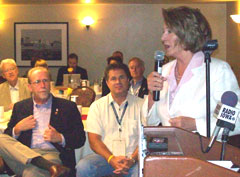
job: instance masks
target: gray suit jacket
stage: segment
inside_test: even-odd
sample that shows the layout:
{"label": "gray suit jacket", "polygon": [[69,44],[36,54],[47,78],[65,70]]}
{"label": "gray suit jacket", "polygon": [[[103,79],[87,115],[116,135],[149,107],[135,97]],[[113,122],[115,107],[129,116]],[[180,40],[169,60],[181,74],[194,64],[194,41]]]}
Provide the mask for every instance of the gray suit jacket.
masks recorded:
{"label": "gray suit jacket", "polygon": [[[7,81],[1,84],[0,85],[0,106],[4,106],[4,111],[8,111],[10,109],[9,106],[12,103],[11,100],[10,92],[9,87],[9,83]],[[28,83],[26,78],[18,78],[19,90],[19,101],[23,100],[24,99],[29,98],[31,95],[27,85]]]}

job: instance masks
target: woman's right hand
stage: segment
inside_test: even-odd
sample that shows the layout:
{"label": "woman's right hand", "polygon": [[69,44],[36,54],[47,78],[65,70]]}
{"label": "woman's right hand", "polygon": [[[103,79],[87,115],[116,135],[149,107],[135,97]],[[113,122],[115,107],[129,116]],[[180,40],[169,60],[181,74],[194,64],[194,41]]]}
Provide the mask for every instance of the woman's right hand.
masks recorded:
{"label": "woman's right hand", "polygon": [[149,74],[147,78],[148,88],[150,92],[154,91],[158,91],[162,90],[164,81],[168,80],[167,79],[159,74],[158,72],[154,71],[153,72]]}

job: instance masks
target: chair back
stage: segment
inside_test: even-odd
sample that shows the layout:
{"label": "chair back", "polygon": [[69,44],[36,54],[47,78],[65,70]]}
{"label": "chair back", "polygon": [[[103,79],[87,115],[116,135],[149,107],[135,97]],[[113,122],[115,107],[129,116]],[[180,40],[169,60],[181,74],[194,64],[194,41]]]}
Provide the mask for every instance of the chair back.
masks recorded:
{"label": "chair back", "polygon": [[73,90],[70,96],[71,99],[71,96],[75,96],[75,95],[77,96],[76,100],[76,104],[78,105],[82,105],[84,107],[89,107],[94,100],[95,100],[95,96],[96,96],[95,92],[92,88],[86,86],[80,87],[73,89]]}

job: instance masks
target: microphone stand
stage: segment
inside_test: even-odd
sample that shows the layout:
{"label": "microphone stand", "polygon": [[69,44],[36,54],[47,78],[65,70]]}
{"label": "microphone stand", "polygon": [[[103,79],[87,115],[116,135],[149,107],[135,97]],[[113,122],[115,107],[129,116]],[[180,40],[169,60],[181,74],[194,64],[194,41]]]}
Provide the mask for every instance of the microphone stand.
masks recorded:
{"label": "microphone stand", "polygon": [[207,132],[207,136],[209,139],[210,135],[210,131],[211,133],[210,128],[210,68],[211,56],[211,52],[209,51],[204,51],[205,58],[206,68],[206,116]]}
{"label": "microphone stand", "polygon": [[218,45],[218,44],[217,40],[209,40],[211,41],[207,41],[205,45],[204,45],[202,50],[205,56],[206,70],[206,115],[207,121],[206,119],[207,127],[207,136],[209,139],[210,135],[210,103],[210,69],[211,55],[214,50],[217,49]]}
{"label": "microphone stand", "polygon": [[226,144],[228,140],[228,136],[230,131],[228,128],[224,128],[222,136],[222,144],[221,151],[220,160],[224,160],[225,154]]}

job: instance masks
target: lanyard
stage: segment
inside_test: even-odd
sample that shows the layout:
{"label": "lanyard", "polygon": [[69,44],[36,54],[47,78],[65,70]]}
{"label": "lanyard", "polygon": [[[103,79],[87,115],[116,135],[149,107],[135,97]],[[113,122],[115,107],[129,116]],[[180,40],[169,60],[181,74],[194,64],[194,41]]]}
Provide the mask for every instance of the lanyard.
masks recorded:
{"label": "lanyard", "polygon": [[[126,111],[128,104],[128,102],[125,103],[124,109],[122,113],[120,120],[119,117],[117,113],[114,105],[112,101],[111,105],[113,110],[118,123],[121,128],[121,126],[122,120]],[[120,133],[122,131],[120,127],[119,129]]]}

